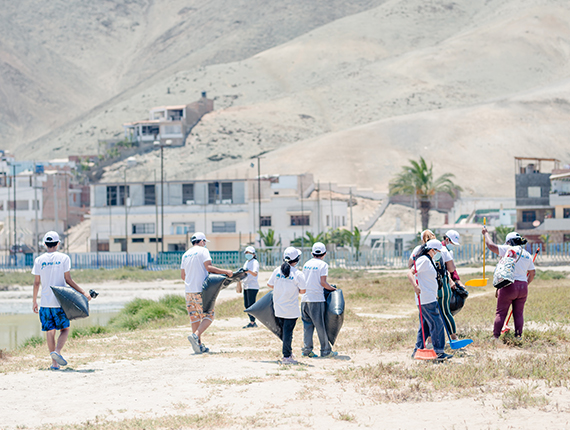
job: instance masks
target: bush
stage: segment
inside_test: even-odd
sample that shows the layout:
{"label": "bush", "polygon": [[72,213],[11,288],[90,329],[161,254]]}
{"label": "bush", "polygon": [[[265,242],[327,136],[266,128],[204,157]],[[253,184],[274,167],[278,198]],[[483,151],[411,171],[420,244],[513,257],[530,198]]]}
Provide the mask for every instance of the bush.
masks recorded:
{"label": "bush", "polygon": [[32,348],[41,345],[45,343],[45,337],[40,335],[41,336],[33,336],[27,339],[22,343],[21,348],[32,347]]}
{"label": "bush", "polygon": [[544,271],[538,270],[536,270],[535,278],[537,279],[544,280],[553,280],[566,279],[568,275],[566,272],[562,272],[549,270]]}
{"label": "bush", "polygon": [[85,337],[97,334],[104,334],[108,332],[107,328],[99,325],[93,325],[95,326],[79,327],[72,329],[71,338],[75,339],[76,338]]}
{"label": "bush", "polygon": [[126,304],[122,311],[110,321],[109,325],[114,328],[131,330],[135,330],[144,324],[161,319],[169,319],[186,313],[185,297],[174,295],[168,295],[157,301],[137,298]]}

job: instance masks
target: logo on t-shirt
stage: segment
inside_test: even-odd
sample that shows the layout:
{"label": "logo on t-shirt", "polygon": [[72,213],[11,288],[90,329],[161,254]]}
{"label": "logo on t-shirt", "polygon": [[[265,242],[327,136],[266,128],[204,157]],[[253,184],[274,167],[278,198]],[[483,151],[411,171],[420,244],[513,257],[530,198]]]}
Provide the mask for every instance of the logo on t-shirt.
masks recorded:
{"label": "logo on t-shirt", "polygon": [[283,274],[279,273],[275,276],[278,278],[293,280],[294,280],[294,277],[290,275],[289,277],[285,277]]}
{"label": "logo on t-shirt", "polygon": [[47,266],[59,265],[62,263],[59,261],[55,261],[57,262],[43,262],[41,266],[41,270]]}

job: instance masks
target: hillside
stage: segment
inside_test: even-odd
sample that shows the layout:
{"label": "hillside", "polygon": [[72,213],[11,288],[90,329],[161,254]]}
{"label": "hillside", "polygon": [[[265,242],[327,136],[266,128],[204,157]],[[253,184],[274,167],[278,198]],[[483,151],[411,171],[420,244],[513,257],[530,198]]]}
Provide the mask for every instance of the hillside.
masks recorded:
{"label": "hillside", "polygon": [[[215,111],[205,117],[187,139],[187,147],[165,150],[166,179],[198,177],[208,173],[213,177],[253,176],[249,158],[265,152],[261,173],[284,173],[313,172],[317,179],[385,190],[389,179],[408,159],[422,155],[433,161],[437,172],[452,171],[468,195],[513,195],[513,156],[544,156],[570,160],[566,144],[570,42],[570,11],[566,2],[541,0],[459,1],[392,0],[314,27],[314,29],[247,58],[178,71],[128,91],[37,141],[21,146],[22,153],[46,156],[53,154],[53,146],[61,148],[58,153],[97,153],[96,139],[121,136],[123,122],[146,117],[149,107],[193,101],[203,89],[215,100]],[[144,180],[153,169],[160,170],[158,152],[138,156],[139,166],[129,169],[130,180]],[[108,168],[103,180],[123,179],[121,162]]]}
{"label": "hillside", "polygon": [[[16,2],[5,2],[0,10],[0,101],[0,148],[19,150],[17,157],[45,156],[54,150],[56,156],[93,151],[98,139],[119,133],[122,118],[88,129],[81,127],[81,118],[90,117],[106,111],[113,112],[117,102],[139,93],[153,83],[172,76],[178,71],[240,60],[292,39],[324,24],[380,4],[386,0],[366,0],[305,2],[298,0],[284,0],[277,3],[264,0],[213,0],[206,2],[182,0],[143,0],[92,2],[23,0]],[[77,127],[71,138],[60,137],[70,123]],[[41,148],[39,153],[25,143],[43,137],[35,147]],[[146,106],[131,113],[147,110]]]}

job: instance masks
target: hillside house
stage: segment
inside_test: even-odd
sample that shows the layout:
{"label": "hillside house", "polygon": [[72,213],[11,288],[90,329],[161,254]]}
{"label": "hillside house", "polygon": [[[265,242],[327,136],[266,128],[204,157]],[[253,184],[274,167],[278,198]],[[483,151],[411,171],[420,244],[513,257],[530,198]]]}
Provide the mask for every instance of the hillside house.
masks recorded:
{"label": "hillside house", "polygon": [[198,101],[185,105],[164,106],[152,108],[149,112],[149,119],[132,122],[123,124],[126,139],[131,142],[137,142],[139,146],[152,145],[156,140],[163,144],[169,139],[171,146],[183,146],[187,135],[205,114],[213,111],[214,101],[206,97],[206,92],[202,92],[202,96]]}

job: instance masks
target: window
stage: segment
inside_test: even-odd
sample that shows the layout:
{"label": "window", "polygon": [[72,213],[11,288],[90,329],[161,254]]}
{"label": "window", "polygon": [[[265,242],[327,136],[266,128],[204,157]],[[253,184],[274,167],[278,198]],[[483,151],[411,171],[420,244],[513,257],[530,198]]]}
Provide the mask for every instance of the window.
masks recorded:
{"label": "window", "polygon": [[149,237],[149,242],[152,243],[156,243],[156,242],[160,243],[162,242],[162,238],[158,238],[158,241],[156,237],[151,237],[150,239]]}
{"label": "window", "polygon": [[394,248],[395,256],[398,257],[402,256],[403,246],[403,239],[401,238],[397,238],[395,239]]}
{"label": "window", "polygon": [[310,216],[308,215],[291,215],[291,226],[309,226],[310,224]]}
{"label": "window", "polygon": [[215,233],[235,233],[236,229],[236,222],[234,221],[224,221],[226,222],[220,221],[213,221],[212,224],[212,232]]}
{"label": "window", "polygon": [[222,183],[222,191],[221,195],[222,203],[230,203],[232,202],[233,194],[233,184],[230,182],[225,182],[227,183]]}
{"label": "window", "polygon": [[565,243],[570,242],[570,234],[563,234],[563,242]]}
{"label": "window", "polygon": [[107,206],[125,206],[125,197],[129,198],[129,186],[126,187],[126,197],[125,194],[125,186],[121,185],[122,186],[107,186]]}
{"label": "window", "polygon": [[194,184],[190,183],[188,184],[183,184],[182,187],[182,200],[183,204],[188,204],[186,203],[190,201],[193,202],[194,200]]}
{"label": "window", "polygon": [[141,127],[142,131],[142,135],[153,136],[158,136],[159,134],[159,126],[157,125],[144,125]]}
{"label": "window", "polygon": [[213,183],[208,183],[208,203],[211,204],[215,204],[216,202],[219,188],[219,184],[220,183],[217,182]]}
{"label": "window", "polygon": [[536,220],[536,212],[534,211],[522,211],[522,222],[532,222]]}
{"label": "window", "polygon": [[271,227],[271,216],[261,216],[260,219],[260,226],[263,227]]}
{"label": "window", "polygon": [[109,242],[98,242],[97,245],[97,251],[104,252],[108,252],[109,250]]}
{"label": "window", "polygon": [[329,227],[330,225],[330,216],[328,215],[326,215],[326,226]]}
{"label": "window", "polygon": [[[26,200],[17,200],[16,203],[16,210],[28,210],[29,206],[29,202]],[[14,210],[14,201],[8,201],[8,206],[9,210]]]}
{"label": "window", "polygon": [[180,244],[168,244],[168,250],[169,252],[184,251],[186,250],[186,244],[182,243],[178,243]]}
{"label": "window", "polygon": [[154,234],[155,232],[155,224],[153,223],[140,223],[138,224],[132,224],[132,234]]}
{"label": "window", "polygon": [[570,208],[564,208],[563,211],[563,218],[570,218]]}
{"label": "window", "polygon": [[163,129],[164,134],[175,135],[180,134],[182,133],[180,125],[165,125],[164,124]]}
{"label": "window", "polygon": [[132,238],[132,243],[144,243],[144,238]]}
{"label": "window", "polygon": [[531,198],[540,198],[541,196],[541,187],[531,186],[533,187],[528,187],[528,197]]}
{"label": "window", "polygon": [[156,189],[155,185],[144,185],[144,205],[155,205],[156,203]]}
{"label": "window", "polygon": [[184,223],[173,223],[172,226],[172,234],[181,235],[183,235],[189,233],[193,233],[195,230],[195,223],[193,222],[186,222]]}
{"label": "window", "polygon": [[126,245],[126,239],[122,238],[115,238],[114,241],[114,243],[122,245],[121,246],[121,252],[125,252],[127,248]]}

